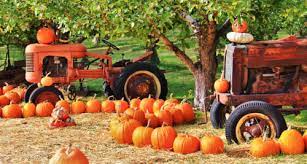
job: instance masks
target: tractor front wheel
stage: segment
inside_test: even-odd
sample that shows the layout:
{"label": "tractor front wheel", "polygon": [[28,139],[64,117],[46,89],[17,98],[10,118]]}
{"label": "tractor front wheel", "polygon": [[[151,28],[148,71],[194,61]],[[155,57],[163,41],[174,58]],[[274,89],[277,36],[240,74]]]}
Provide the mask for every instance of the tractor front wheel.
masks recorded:
{"label": "tractor front wheel", "polygon": [[29,100],[35,104],[37,104],[41,102],[47,101],[55,105],[57,101],[61,100],[59,99],[64,99],[64,97],[61,91],[60,91],[56,88],[52,86],[49,86],[45,87],[41,87],[36,89],[31,93],[30,98]]}
{"label": "tractor front wheel", "polygon": [[265,135],[269,138],[276,138],[280,136],[283,131],[287,129],[286,123],[280,111],[270,104],[262,101],[248,101],[238,106],[230,115],[226,123],[225,133],[228,143],[234,141],[238,144],[250,141],[254,138],[261,137]]}
{"label": "tractor front wheel", "polygon": [[168,89],[167,86],[167,82],[163,73],[154,65],[144,62],[139,62],[128,65],[123,71],[116,79],[113,90],[114,92],[114,96],[118,99],[124,98],[128,100],[139,97],[140,98],[144,98],[150,95],[154,98],[158,98],[165,99],[167,94]]}

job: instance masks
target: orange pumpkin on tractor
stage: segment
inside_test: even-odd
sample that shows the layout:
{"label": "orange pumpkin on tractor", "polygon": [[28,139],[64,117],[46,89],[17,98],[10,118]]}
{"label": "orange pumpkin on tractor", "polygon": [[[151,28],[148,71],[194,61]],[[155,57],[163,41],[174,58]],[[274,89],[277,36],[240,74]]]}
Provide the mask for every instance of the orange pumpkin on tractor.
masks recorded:
{"label": "orange pumpkin on tractor", "polygon": [[[157,41],[156,40],[143,55],[130,60],[124,60],[114,63],[110,54],[113,54],[113,50],[120,50],[117,46],[106,40],[102,40],[108,47],[104,53],[99,54],[88,52],[86,47],[81,44],[31,44],[26,47],[26,80],[32,84],[27,88],[25,95],[25,100],[26,102],[30,101],[36,104],[47,100],[54,104],[59,100],[64,97],[62,92],[59,89],[59,87],[65,88],[68,94],[68,98],[72,100],[76,98],[76,88],[73,84],[73,82],[78,81],[80,82],[80,90],[82,90],[82,83],[84,79],[96,79],[101,78],[104,80],[103,87],[105,93],[109,96],[113,95],[118,99],[124,98],[127,100],[134,98],[144,98],[150,96],[157,98],[165,98],[167,94],[167,82],[163,73],[157,66],[145,61],[151,57]],[[42,77],[48,74],[52,79],[53,86],[43,86],[39,87],[37,84],[41,82]],[[99,66],[92,67],[95,63]]]}

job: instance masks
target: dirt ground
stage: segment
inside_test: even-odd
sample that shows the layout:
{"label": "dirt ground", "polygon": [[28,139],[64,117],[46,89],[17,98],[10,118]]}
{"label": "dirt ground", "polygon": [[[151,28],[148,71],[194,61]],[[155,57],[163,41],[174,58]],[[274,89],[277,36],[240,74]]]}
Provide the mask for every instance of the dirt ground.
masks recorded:
{"label": "dirt ground", "polygon": [[[87,156],[91,163],[141,163],[228,163],[283,163],[307,163],[307,154],[302,155],[290,156],[281,155],[276,157],[272,157],[260,159],[256,159],[249,156],[243,152],[233,152],[239,147],[236,145],[226,145],[226,153],[219,155],[204,155],[200,152],[188,155],[177,154],[172,152],[156,150],[149,147],[141,148],[137,148],[131,145],[121,145],[116,143],[111,137],[109,131],[109,121],[116,114],[109,114],[100,113],[96,114],[83,114],[73,116],[78,124],[77,126],[51,130],[47,128],[48,118],[9,119],[11,120],[0,119],[0,163],[8,164],[31,163],[48,163],[48,161],[59,148],[70,143],[80,148]],[[177,133],[189,133],[201,137],[206,133],[212,133],[221,136],[225,140],[224,131],[220,130],[212,129],[210,123],[200,125],[196,124],[183,125],[176,127]]]}

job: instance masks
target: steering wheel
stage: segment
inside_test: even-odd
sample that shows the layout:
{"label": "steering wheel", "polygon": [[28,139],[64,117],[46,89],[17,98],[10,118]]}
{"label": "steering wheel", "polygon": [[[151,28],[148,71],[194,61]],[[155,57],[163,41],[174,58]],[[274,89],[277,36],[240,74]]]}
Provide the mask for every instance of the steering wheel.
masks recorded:
{"label": "steering wheel", "polygon": [[104,39],[101,40],[107,45],[113,48],[113,49],[120,50],[117,46],[108,41]]}

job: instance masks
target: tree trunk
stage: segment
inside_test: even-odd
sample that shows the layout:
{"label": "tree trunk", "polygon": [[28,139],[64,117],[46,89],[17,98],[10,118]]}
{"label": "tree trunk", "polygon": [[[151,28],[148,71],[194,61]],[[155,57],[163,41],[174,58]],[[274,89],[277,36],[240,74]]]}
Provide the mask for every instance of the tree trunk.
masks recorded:
{"label": "tree trunk", "polygon": [[193,74],[195,81],[195,89],[194,106],[195,106],[202,109],[203,110],[208,110],[211,104],[210,97],[208,97],[214,93],[213,87],[215,80],[215,74],[217,69],[217,65],[216,60],[215,53],[212,54],[207,54],[208,56],[210,55],[212,60],[207,60],[206,62],[206,66],[199,66],[199,67],[195,73]]}
{"label": "tree trunk", "polygon": [[209,97],[213,92],[213,85],[215,80],[215,76],[217,68],[217,62],[215,53],[216,53],[217,40],[216,21],[209,21],[201,26],[197,36],[198,40],[199,48],[199,61],[195,63],[190,58],[185,52],[181,50],[166,37],[166,36],[159,32],[156,32],[156,34],[164,44],[168,48],[175,53],[175,54],[192,73],[194,77],[195,81],[195,89],[194,106],[199,108],[208,110],[210,106],[211,102]]}
{"label": "tree trunk", "polygon": [[216,22],[214,21],[207,22],[209,23],[201,27],[198,36],[199,51],[200,61],[195,74],[194,72],[195,84],[195,90],[194,105],[204,110],[208,110],[210,106],[211,102],[209,96],[213,94],[214,90],[213,89],[217,67],[216,50],[217,43],[216,38]]}

